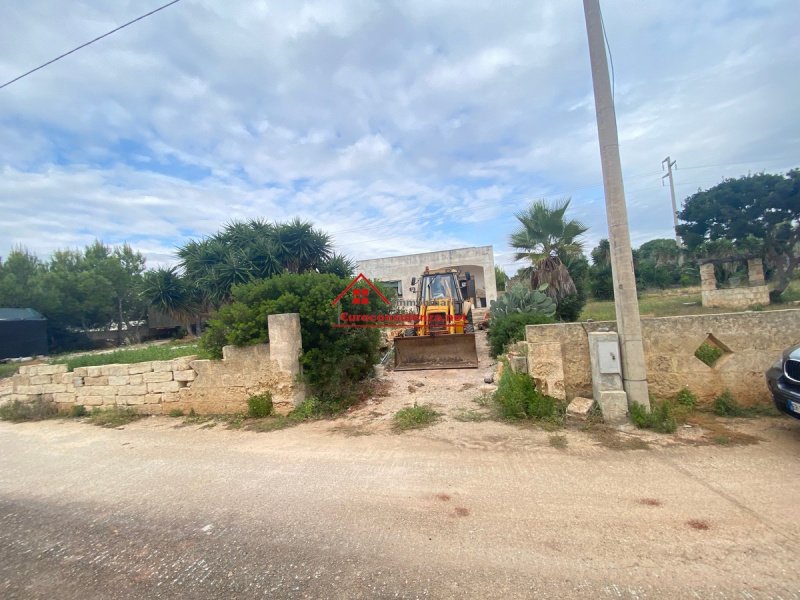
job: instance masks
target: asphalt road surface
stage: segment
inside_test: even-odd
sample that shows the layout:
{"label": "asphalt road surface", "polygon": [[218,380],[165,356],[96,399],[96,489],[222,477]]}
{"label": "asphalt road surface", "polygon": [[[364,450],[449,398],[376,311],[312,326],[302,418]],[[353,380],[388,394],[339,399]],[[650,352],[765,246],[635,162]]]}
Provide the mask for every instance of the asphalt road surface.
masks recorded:
{"label": "asphalt road surface", "polygon": [[[437,437],[436,429],[410,434],[345,435],[319,423],[266,434],[221,429],[175,428],[175,419],[151,418],[115,431],[66,420],[16,425],[0,422],[0,599],[267,598],[800,598],[800,458],[800,423],[786,419],[761,419],[748,426],[763,441],[748,446],[682,445],[621,452],[588,443],[583,432],[567,432],[567,449],[550,447],[548,432],[520,430],[495,423],[450,423],[448,436]],[[526,443],[500,444],[503,435],[525,437]],[[447,440],[472,439],[467,446]]]}

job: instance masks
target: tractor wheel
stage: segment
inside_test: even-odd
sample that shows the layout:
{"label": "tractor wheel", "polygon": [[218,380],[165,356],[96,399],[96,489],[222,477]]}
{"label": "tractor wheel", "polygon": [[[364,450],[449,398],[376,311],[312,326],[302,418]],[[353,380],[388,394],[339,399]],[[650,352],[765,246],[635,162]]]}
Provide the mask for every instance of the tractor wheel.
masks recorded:
{"label": "tractor wheel", "polygon": [[404,337],[412,337],[416,336],[416,332],[415,328],[409,328],[404,331],[403,336]]}
{"label": "tractor wheel", "polygon": [[464,328],[464,333],[474,333],[475,330],[473,325],[471,324],[467,324]]}

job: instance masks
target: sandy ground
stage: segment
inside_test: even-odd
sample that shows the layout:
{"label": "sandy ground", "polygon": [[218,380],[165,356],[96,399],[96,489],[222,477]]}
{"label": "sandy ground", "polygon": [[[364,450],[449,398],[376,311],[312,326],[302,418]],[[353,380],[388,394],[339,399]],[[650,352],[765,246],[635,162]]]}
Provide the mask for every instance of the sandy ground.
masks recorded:
{"label": "sandy ground", "polygon": [[[800,552],[800,521],[795,517],[800,493],[800,422],[785,418],[709,422],[671,436],[570,427],[556,432],[489,421],[462,421],[453,415],[486,409],[474,401],[490,363],[474,371],[392,373],[390,394],[341,418],[267,433],[181,425],[180,420],[153,416],[113,431],[66,419],[24,424],[0,423],[0,598],[9,598],[497,598],[799,598],[800,585],[795,562]],[[431,428],[399,434],[390,430],[391,414],[414,401],[436,404],[444,418]]]}

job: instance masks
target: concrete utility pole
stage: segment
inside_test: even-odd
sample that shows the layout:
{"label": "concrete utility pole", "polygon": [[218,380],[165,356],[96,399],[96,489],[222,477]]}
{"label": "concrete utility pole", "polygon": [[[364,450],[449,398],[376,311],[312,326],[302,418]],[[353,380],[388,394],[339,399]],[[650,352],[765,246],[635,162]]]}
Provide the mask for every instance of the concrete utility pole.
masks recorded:
{"label": "concrete utility pole", "polygon": [[667,174],[662,177],[662,185],[665,178],[669,179],[672,208],[672,212],[675,234],[675,238],[679,246],[681,246],[681,241],[677,229],[678,225],[677,208],[675,194],[673,174],[672,167],[677,168],[676,161],[671,161],[668,155],[662,162],[662,169],[663,171],[666,164]]}
{"label": "concrete utility pole", "polygon": [[639,311],[621,166],[616,118],[611,89],[599,0],[583,0],[591,63],[608,225],[617,326],[620,339],[623,377],[623,384],[629,403],[636,402],[646,407],[650,407]]}

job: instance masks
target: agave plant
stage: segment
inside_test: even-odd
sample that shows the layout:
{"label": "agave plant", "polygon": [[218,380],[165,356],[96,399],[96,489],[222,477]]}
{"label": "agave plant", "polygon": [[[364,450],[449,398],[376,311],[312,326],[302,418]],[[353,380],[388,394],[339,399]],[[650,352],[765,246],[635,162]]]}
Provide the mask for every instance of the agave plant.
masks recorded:
{"label": "agave plant", "polygon": [[519,313],[539,313],[549,316],[554,316],[556,309],[556,303],[545,292],[548,284],[542,284],[535,291],[524,283],[517,283],[506,290],[505,294],[497,300],[492,301],[490,307],[492,318],[501,318],[510,314]]}

